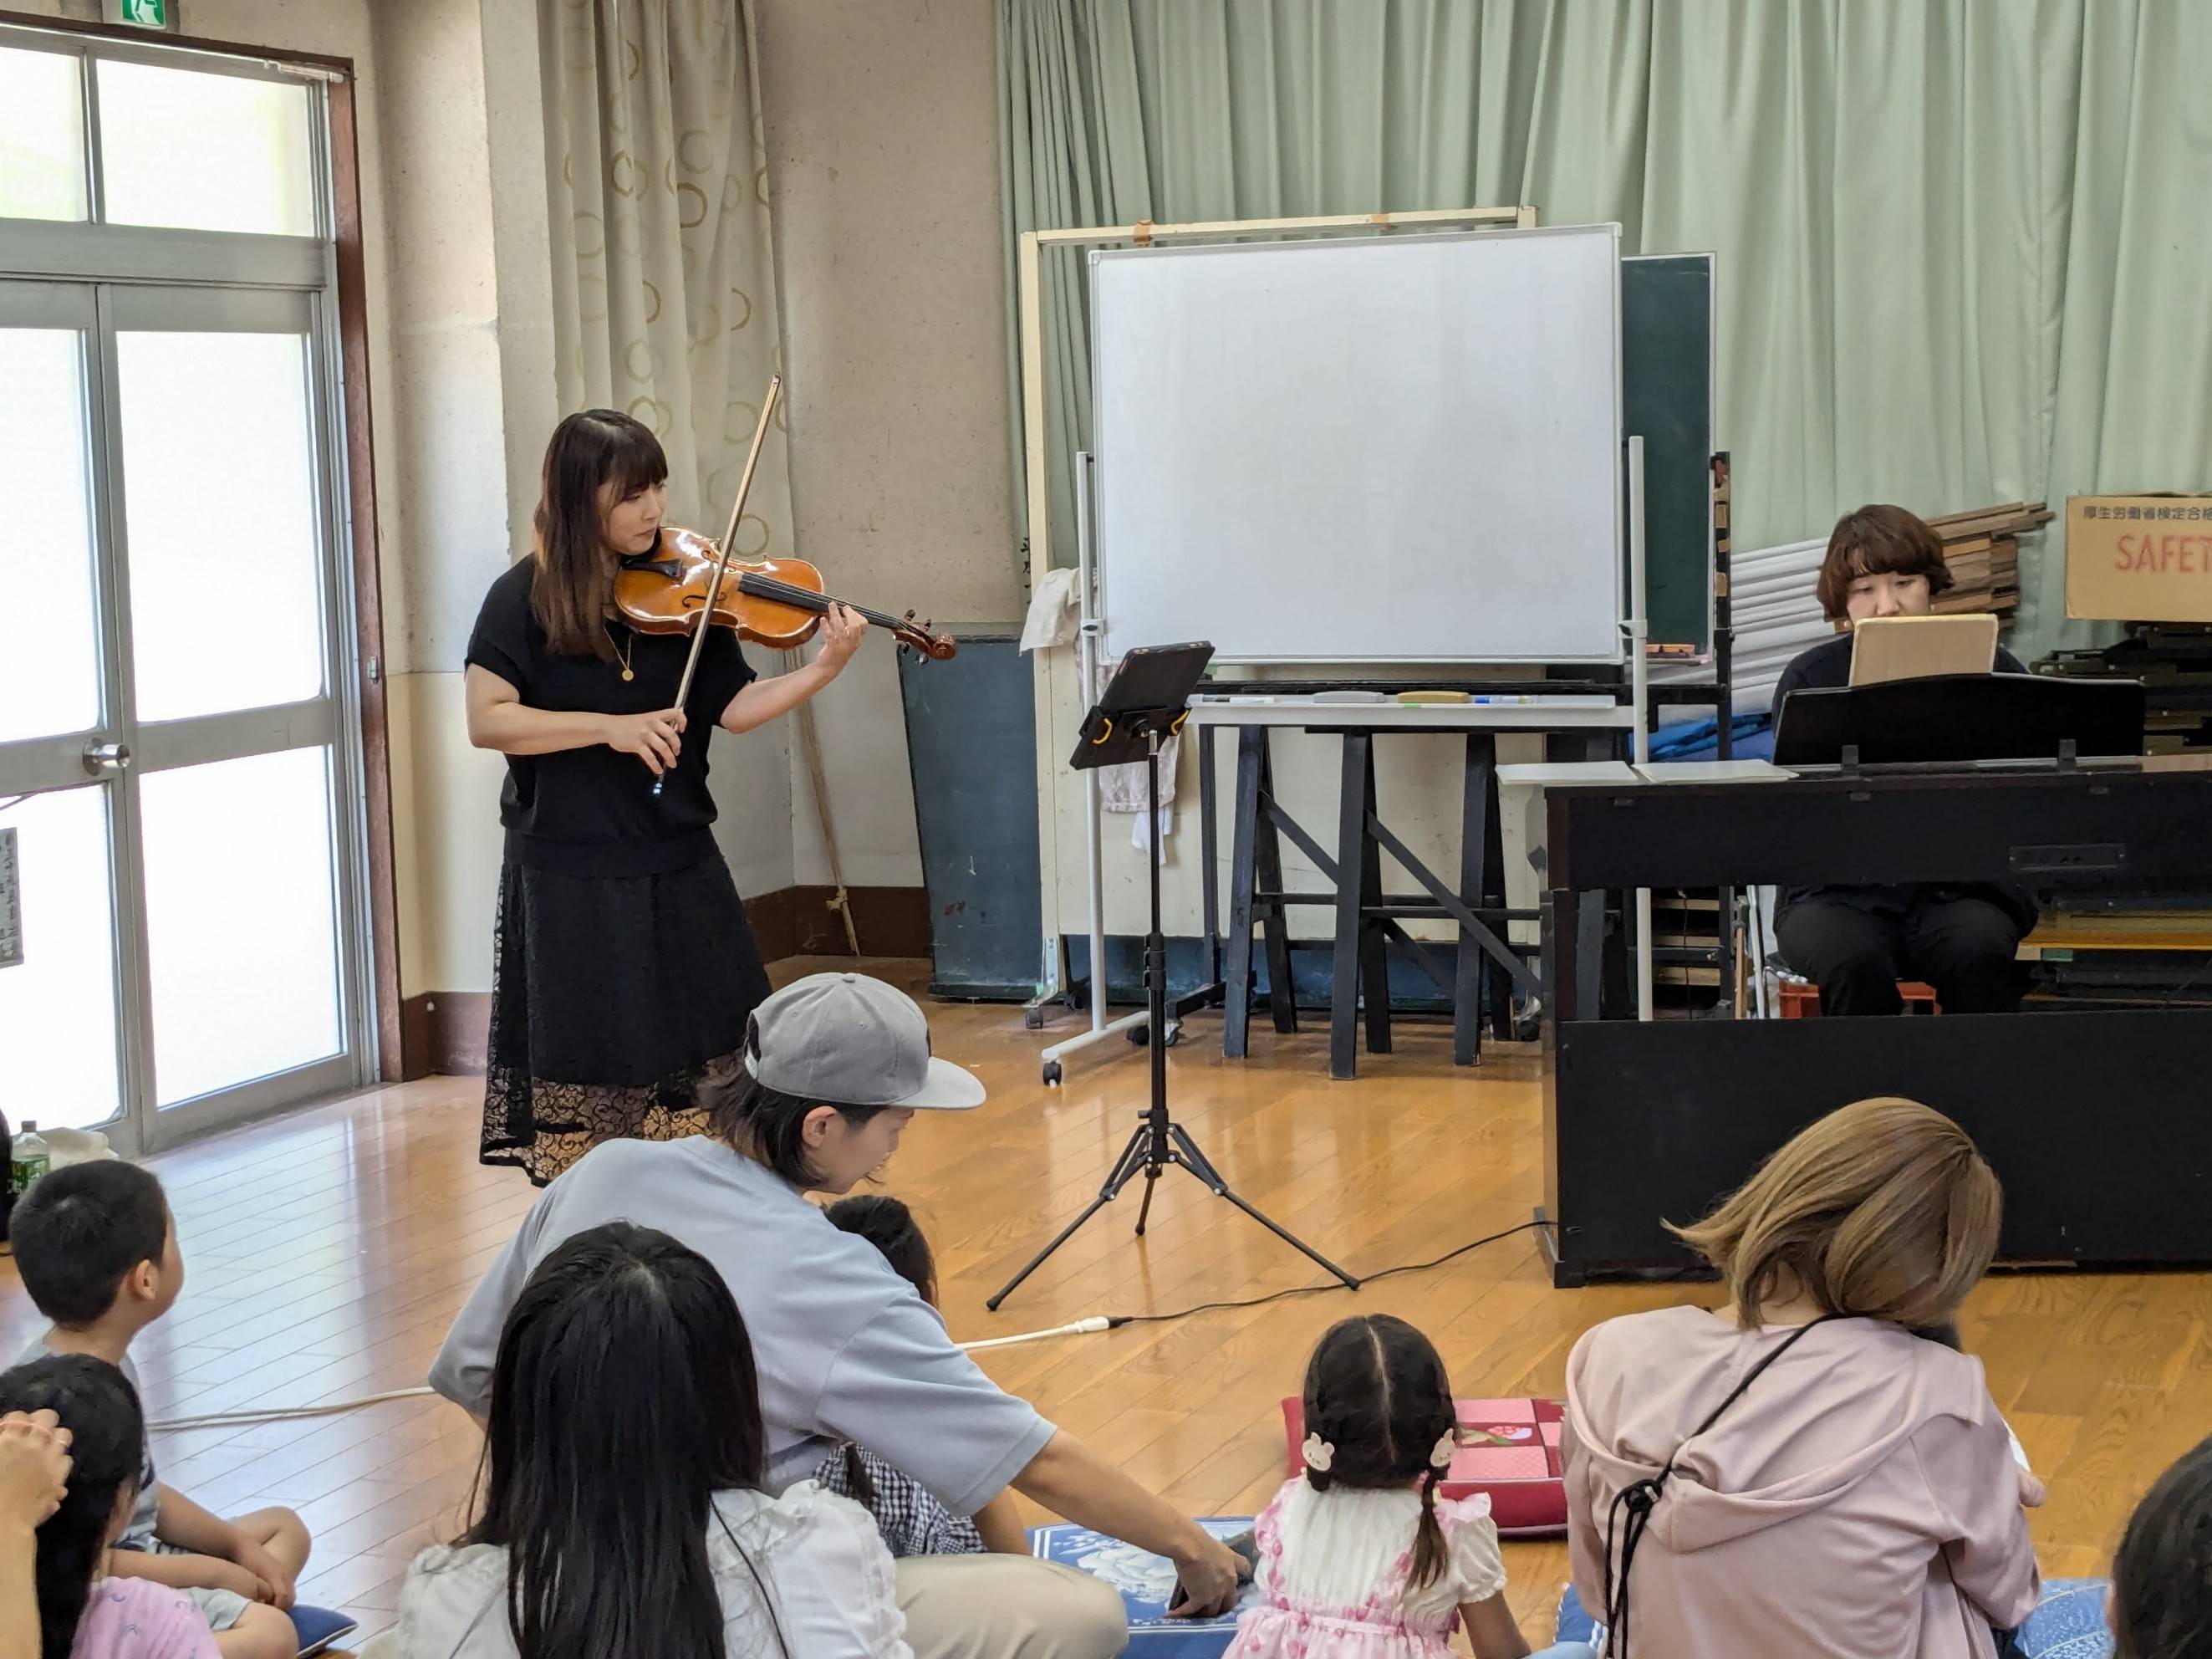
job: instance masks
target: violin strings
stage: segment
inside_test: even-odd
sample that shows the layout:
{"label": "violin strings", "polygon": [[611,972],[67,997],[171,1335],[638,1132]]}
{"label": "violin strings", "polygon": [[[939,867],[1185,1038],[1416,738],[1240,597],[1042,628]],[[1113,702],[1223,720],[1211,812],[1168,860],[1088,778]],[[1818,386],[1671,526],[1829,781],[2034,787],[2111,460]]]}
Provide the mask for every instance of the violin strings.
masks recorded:
{"label": "violin strings", "polygon": [[[751,573],[739,572],[739,590],[801,608],[823,613],[833,601],[826,595],[772,578]],[[875,625],[893,629],[904,625],[896,620],[862,606],[848,606]]]}

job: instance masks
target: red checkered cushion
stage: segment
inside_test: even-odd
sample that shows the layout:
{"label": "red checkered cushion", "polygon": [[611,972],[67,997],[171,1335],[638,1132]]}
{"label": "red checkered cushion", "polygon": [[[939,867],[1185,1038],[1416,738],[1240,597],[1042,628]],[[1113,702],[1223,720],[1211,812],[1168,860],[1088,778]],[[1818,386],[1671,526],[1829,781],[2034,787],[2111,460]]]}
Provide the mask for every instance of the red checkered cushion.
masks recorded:
{"label": "red checkered cushion", "polygon": [[[1566,1504],[1559,1451],[1562,1405],[1551,1400],[1520,1399],[1462,1399],[1455,1401],[1463,1443],[1438,1491],[1448,1498],[1462,1498],[1480,1492],[1490,1498],[1492,1517],[1501,1535],[1521,1537],[1557,1536],[1566,1530]],[[1301,1448],[1304,1438],[1302,1401],[1295,1396],[1282,1401],[1287,1439],[1287,1473],[1294,1478],[1304,1472]]]}

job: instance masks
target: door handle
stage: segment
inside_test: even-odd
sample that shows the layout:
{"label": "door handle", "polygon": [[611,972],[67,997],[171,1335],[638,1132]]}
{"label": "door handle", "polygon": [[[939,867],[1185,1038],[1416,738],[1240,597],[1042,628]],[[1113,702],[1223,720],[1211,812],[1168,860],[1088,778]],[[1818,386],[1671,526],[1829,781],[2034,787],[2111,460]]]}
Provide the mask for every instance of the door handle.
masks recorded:
{"label": "door handle", "polygon": [[86,771],[94,776],[115,776],[127,768],[131,762],[131,751],[127,744],[118,742],[92,742],[86,744],[82,751],[82,758]]}

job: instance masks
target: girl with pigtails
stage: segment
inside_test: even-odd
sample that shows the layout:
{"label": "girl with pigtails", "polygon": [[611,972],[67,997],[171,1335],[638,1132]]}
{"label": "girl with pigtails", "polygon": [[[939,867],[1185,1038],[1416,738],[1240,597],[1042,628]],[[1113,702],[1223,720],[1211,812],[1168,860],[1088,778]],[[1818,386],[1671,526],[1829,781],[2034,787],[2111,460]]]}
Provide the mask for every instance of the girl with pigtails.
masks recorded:
{"label": "girl with pigtails", "polygon": [[1425,1335],[1397,1318],[1374,1315],[1340,1322],[1323,1335],[1310,1362],[1304,1387],[1304,1474],[1285,1486],[1255,1522],[1256,1583],[1265,1600],[1245,1614],[1229,1656],[1240,1659],[1452,1659],[1451,1633],[1463,1623],[1478,1659],[1522,1659],[1530,1652],[1504,1595],[1506,1577],[1487,1498],[1443,1501],[1436,1493],[1459,1442],[1453,1394],[1441,1358]]}

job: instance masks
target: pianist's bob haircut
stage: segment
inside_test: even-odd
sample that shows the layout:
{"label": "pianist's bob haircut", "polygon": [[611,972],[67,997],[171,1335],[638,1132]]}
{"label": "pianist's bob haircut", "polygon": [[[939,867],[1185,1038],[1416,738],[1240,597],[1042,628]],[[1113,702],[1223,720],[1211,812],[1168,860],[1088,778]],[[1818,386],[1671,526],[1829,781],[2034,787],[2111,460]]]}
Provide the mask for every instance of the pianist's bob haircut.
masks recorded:
{"label": "pianist's bob haircut", "polygon": [[1939,538],[1929,525],[1901,507],[1871,503],[1844,514],[1834,526],[1817,581],[1816,593],[1826,617],[1835,622],[1847,617],[1850,583],[1862,577],[1881,574],[1924,576],[1932,600],[1954,585]]}
{"label": "pianist's bob haircut", "polygon": [[1694,1225],[1670,1229],[1723,1273],[1741,1322],[1759,1326],[1763,1306],[1802,1293],[1828,1313],[1881,1319],[1914,1330],[1948,1324],[1988,1269],[1997,1246],[2002,1206],[1999,1182],[1967,1134],[1944,1115],[1909,1099],[1868,1099],[1834,1111],[1801,1131],[1712,1213]]}

